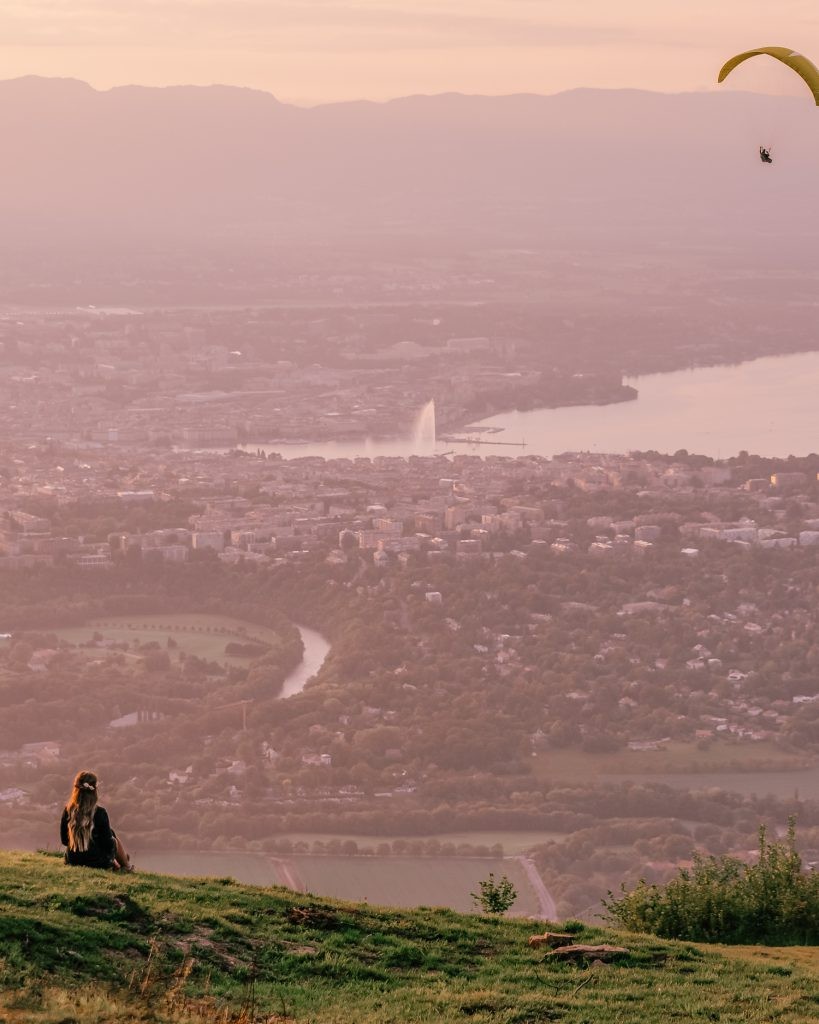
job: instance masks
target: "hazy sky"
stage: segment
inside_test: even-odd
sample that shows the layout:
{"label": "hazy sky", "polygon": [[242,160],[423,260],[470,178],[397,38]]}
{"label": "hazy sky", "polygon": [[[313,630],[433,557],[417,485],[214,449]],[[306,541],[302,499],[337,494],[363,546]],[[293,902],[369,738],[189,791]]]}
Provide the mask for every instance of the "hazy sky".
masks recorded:
{"label": "hazy sky", "polygon": [[[117,84],[229,83],[266,89],[287,100],[314,102],[366,97],[376,99],[419,92],[455,91],[493,93],[525,91],[549,93],[580,86],[633,87],[670,91],[710,88],[724,56],[757,45],[787,45],[819,57],[819,4],[814,0],[493,0],[0,0],[0,78],[29,74],[79,77],[102,89]],[[785,69],[761,60],[735,71],[736,86],[770,92],[799,91]]]}

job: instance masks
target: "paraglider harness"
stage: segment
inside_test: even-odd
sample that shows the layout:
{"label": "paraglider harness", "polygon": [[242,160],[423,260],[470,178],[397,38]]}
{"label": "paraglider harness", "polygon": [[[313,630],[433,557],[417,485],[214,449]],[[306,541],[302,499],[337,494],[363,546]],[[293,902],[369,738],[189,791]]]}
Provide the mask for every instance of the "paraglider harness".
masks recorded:
{"label": "paraglider harness", "polygon": [[759,152],[761,161],[764,163],[772,164],[773,162],[770,152],[770,149],[760,145]]}

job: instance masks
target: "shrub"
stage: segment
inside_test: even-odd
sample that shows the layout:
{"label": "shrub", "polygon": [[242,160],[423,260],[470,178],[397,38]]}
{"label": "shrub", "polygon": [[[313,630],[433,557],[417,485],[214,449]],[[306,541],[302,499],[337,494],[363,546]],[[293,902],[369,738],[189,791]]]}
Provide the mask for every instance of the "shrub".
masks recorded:
{"label": "shrub", "polygon": [[692,869],[680,869],[678,875],[665,885],[648,884],[642,880],[631,892],[621,887],[621,896],[615,897],[610,891],[604,903],[607,918],[632,931],[651,932],[663,937],[697,941],[733,943],[762,943],[771,945],[819,943],[819,873],[804,873],[795,845],[795,821],[791,818],[786,838],[782,843],[769,843],[765,827],[759,829],[759,858],[752,865],[728,856],[696,857]]}
{"label": "shrub", "polygon": [[469,893],[475,904],[481,907],[485,913],[501,915],[513,905],[518,895],[513,883],[504,874],[496,883],[493,872],[487,878],[479,882],[480,893]]}

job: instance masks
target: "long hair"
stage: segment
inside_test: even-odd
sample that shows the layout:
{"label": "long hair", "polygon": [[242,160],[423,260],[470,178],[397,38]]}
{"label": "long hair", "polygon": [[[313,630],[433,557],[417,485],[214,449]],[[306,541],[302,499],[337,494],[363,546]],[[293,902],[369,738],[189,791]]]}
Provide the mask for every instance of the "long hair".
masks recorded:
{"label": "long hair", "polygon": [[72,794],[66,806],[68,818],[67,824],[69,841],[68,848],[73,852],[85,852],[89,849],[94,815],[98,803],[97,788],[97,775],[89,771],[80,771],[74,780]]}

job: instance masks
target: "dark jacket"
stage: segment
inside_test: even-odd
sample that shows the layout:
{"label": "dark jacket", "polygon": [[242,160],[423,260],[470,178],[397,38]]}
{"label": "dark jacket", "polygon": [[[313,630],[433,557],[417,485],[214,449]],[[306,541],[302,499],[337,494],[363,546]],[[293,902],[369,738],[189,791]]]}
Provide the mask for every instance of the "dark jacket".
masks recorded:
{"label": "dark jacket", "polygon": [[[78,851],[66,850],[65,859],[66,863],[75,866],[83,866],[108,869],[112,867],[116,851],[115,837],[110,825],[106,810],[99,805],[94,812],[90,843],[87,851]],[[66,807],[63,811],[60,827],[61,843],[68,848],[69,843],[68,826],[68,812]]]}

